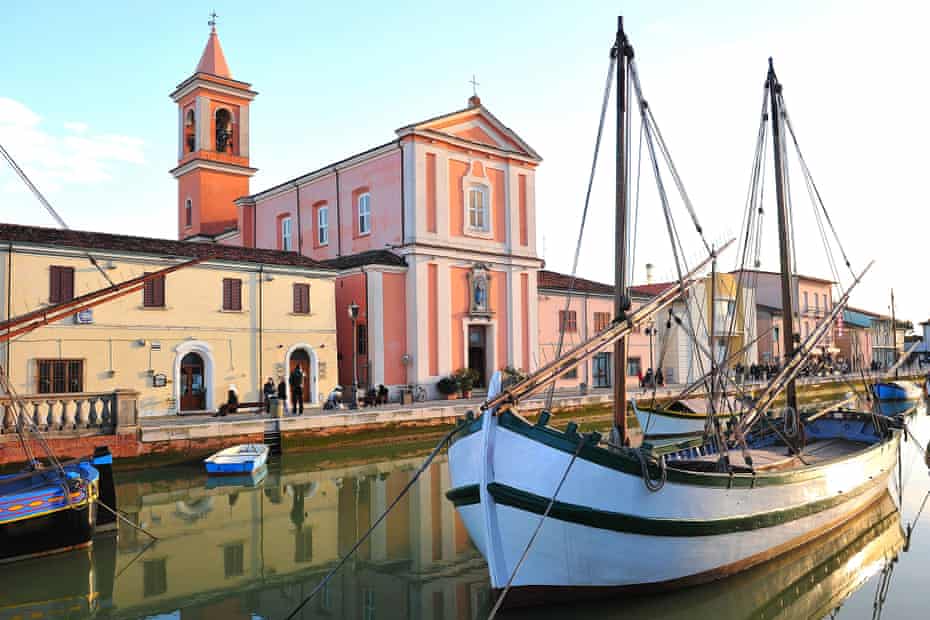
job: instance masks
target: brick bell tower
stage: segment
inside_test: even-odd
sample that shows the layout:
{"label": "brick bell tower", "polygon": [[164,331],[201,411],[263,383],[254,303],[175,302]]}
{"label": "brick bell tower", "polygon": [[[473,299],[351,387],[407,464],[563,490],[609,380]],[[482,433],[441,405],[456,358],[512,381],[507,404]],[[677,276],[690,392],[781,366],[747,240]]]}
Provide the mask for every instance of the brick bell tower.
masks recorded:
{"label": "brick bell tower", "polygon": [[237,227],[238,208],[234,203],[235,199],[249,194],[249,179],[257,170],[249,166],[249,105],[256,95],[249,84],[233,79],[222,50],[216,30],[216,14],[208,23],[211,29],[207,43],[194,74],[179,84],[170,96],[178,107],[178,165],[169,172],[178,180],[178,239],[184,239],[199,235],[213,236]]}

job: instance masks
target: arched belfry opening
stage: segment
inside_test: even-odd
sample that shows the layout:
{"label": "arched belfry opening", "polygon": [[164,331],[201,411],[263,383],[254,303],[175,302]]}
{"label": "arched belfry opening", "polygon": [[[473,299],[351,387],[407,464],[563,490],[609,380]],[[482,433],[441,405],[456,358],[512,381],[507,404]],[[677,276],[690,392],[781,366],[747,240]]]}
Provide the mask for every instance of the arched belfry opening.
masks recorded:
{"label": "arched belfry opening", "polygon": [[189,109],[185,116],[184,127],[186,151],[189,153],[196,151],[196,121],[194,109]]}
{"label": "arched belfry opening", "polygon": [[228,109],[221,108],[216,111],[215,117],[216,135],[216,151],[221,152],[232,151],[232,118]]}

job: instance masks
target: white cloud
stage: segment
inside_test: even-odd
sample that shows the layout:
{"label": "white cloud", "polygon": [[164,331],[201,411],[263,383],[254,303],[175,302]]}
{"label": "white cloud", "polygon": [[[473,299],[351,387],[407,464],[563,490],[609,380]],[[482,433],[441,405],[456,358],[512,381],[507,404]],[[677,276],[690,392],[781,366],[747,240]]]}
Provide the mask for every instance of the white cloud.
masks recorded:
{"label": "white cloud", "polygon": [[[70,133],[55,134],[42,126],[42,118],[23,104],[12,99],[0,97],[0,141],[35,184],[44,192],[55,192],[70,184],[86,185],[109,181],[113,178],[114,168],[120,163],[145,164],[143,141],[139,138],[115,134],[93,134],[86,123],[73,121],[63,124]],[[23,186],[18,181],[3,184],[3,190],[21,191]]]}
{"label": "white cloud", "polygon": [[88,124],[81,122],[65,122],[63,125],[65,128],[76,133],[85,133],[89,127]]}

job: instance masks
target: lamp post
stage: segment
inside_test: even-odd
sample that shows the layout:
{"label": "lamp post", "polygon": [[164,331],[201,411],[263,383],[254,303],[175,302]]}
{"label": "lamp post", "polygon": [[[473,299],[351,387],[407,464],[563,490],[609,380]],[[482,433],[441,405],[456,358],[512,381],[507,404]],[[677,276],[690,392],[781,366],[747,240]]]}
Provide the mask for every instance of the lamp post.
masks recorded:
{"label": "lamp post", "polygon": [[656,383],[656,370],[654,367],[653,342],[653,338],[656,333],[655,321],[650,321],[645,329],[645,333],[649,336],[649,369],[652,370],[652,382],[654,387]]}
{"label": "lamp post", "polygon": [[358,366],[357,362],[358,346],[357,321],[359,314],[359,306],[353,301],[348,307],[348,313],[352,323],[353,361],[353,376],[352,393],[350,406],[353,410],[358,408],[358,400],[357,396],[358,388]]}

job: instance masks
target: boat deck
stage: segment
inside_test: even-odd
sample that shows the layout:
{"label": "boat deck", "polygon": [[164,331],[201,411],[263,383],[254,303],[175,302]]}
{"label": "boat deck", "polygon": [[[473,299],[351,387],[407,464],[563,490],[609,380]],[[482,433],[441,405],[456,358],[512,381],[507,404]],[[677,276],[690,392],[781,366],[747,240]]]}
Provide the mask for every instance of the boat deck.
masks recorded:
{"label": "boat deck", "polygon": [[[816,440],[805,446],[800,457],[789,454],[787,446],[779,445],[749,449],[748,453],[751,458],[756,471],[778,471],[813,465],[854,453],[868,447],[868,443],[839,438]],[[708,464],[715,464],[719,458],[719,454],[709,454],[687,459],[669,461],[669,466],[673,468],[706,470]],[[745,461],[743,452],[739,450],[730,450],[729,455],[731,466],[737,469],[750,469]]]}

